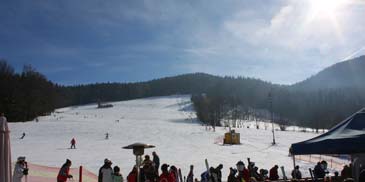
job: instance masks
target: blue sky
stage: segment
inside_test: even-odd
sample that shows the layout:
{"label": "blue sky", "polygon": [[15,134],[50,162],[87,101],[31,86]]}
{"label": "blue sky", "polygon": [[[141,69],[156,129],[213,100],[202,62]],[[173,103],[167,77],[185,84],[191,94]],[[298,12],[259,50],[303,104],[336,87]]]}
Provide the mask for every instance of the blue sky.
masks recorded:
{"label": "blue sky", "polygon": [[48,0],[22,1],[16,0],[0,1],[0,58],[5,59],[20,72],[24,64],[30,64],[52,81],[62,84],[72,84],[102,82],[134,82],[187,73],[202,72],[218,75],[241,76],[253,77],[276,83],[291,84],[302,80],[335,63],[345,59],[365,54],[365,0],[230,0],[226,1],[218,0],[107,0],[66,0],[58,1]]}

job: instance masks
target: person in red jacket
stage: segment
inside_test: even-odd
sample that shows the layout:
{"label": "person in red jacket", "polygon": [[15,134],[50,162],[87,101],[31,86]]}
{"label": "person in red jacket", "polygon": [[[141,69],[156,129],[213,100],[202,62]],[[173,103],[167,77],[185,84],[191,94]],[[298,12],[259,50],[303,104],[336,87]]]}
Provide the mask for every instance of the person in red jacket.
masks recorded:
{"label": "person in red jacket", "polygon": [[71,147],[69,148],[73,149],[72,148],[76,149],[75,143],[76,145],[76,141],[73,137],[71,141],[70,144],[71,142]]}
{"label": "person in red jacket", "polygon": [[269,179],[272,180],[278,180],[279,178],[278,171],[278,167],[276,164],[274,167],[270,169],[269,175]]}
{"label": "person in red jacket", "polygon": [[250,174],[248,169],[247,169],[242,161],[238,161],[240,162],[237,162],[236,166],[237,168],[238,174],[237,178],[239,182],[250,182]]}
{"label": "person in red jacket", "polygon": [[61,168],[58,174],[57,178],[57,182],[66,182],[68,178],[72,178],[73,176],[69,174],[70,166],[71,166],[71,162],[68,158]]}
{"label": "person in red jacket", "polygon": [[174,182],[174,181],[168,171],[168,169],[169,165],[165,164],[164,163],[161,167],[162,172],[159,178],[158,182]]}
{"label": "person in red jacket", "polygon": [[178,182],[178,172],[177,168],[173,165],[170,167],[170,173],[169,171],[170,175],[171,179],[172,177],[173,182]]}
{"label": "person in red jacket", "polygon": [[127,182],[137,182],[137,168],[134,166],[132,170],[128,175],[127,178]]}

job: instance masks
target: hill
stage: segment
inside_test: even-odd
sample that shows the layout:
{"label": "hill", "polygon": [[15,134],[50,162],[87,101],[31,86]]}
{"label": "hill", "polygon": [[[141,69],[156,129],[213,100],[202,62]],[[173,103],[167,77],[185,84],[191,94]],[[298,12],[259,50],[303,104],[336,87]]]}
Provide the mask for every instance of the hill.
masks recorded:
{"label": "hill", "polygon": [[365,55],[357,58],[335,64],[321,71],[315,75],[301,82],[295,84],[291,86],[293,88],[297,90],[308,90],[331,89],[342,89],[347,88],[360,89],[365,90]]}

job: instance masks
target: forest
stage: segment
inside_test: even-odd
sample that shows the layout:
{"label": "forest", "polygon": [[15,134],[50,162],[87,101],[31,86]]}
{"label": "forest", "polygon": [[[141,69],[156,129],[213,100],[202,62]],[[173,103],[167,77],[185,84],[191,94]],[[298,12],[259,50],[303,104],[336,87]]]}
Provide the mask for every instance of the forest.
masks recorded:
{"label": "forest", "polygon": [[[99,83],[82,85],[64,86],[52,82],[30,65],[25,65],[21,73],[16,73],[13,67],[4,60],[0,60],[0,83],[2,87],[0,91],[0,112],[4,112],[9,122],[21,122],[33,120],[39,116],[46,115],[53,112],[56,108],[100,102],[110,102],[157,96],[164,96],[176,94],[190,94],[198,119],[204,123],[214,126],[219,126],[225,120],[242,120],[252,117],[264,120],[270,120],[273,112],[273,121],[283,126],[294,125],[319,129],[330,128],[354,112],[362,108],[365,104],[364,88],[356,85],[339,86],[331,88],[323,86],[313,87],[307,90],[305,81],[292,85],[280,85],[267,82],[257,79],[242,77],[223,77],[200,73],[187,74],[171,77],[156,79],[149,81],[133,83]],[[316,77],[311,77],[308,83],[313,83]]]}

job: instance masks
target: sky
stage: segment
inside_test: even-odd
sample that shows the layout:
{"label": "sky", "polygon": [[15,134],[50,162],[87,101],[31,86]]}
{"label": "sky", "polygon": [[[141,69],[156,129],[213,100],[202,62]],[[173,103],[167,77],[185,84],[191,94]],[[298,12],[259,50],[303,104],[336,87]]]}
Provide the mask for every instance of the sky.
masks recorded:
{"label": "sky", "polygon": [[301,81],[338,62],[365,54],[365,0],[190,0],[64,0],[60,1],[46,0],[1,0],[0,5],[0,58],[5,60],[20,73],[24,65],[30,65],[56,83],[68,85],[102,82],[135,82],[188,73],[201,72],[217,75],[252,77],[279,84],[291,84]]}

